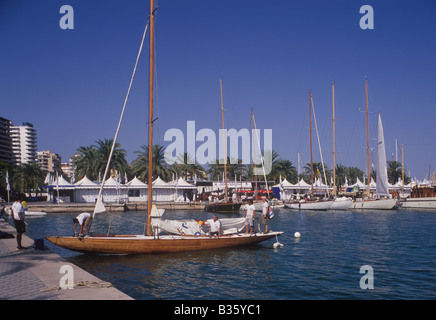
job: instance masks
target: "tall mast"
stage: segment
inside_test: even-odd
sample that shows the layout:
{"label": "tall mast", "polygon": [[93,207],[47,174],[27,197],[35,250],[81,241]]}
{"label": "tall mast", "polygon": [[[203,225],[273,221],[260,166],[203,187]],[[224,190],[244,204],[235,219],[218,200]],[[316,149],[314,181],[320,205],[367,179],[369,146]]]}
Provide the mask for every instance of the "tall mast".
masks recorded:
{"label": "tall mast", "polygon": [[365,76],[365,85],[366,105],[366,119],[367,139],[367,188],[366,192],[369,198],[370,192],[370,169],[369,154],[370,150],[369,145],[369,133],[368,114],[368,96],[367,83],[367,79]]}
{"label": "tall mast", "polygon": [[222,79],[220,79],[220,84],[221,104],[222,121],[223,131],[223,138],[224,158],[224,171],[225,187],[224,191],[225,197],[224,196],[225,202],[228,202],[227,191],[227,158],[226,139],[225,131],[224,118],[223,98],[222,87]]}
{"label": "tall mast", "polygon": [[333,130],[332,129],[333,135],[333,195],[336,195],[336,181],[335,162],[335,106],[334,87],[334,82],[332,82],[332,114],[333,114],[332,118],[332,122]]}
{"label": "tall mast", "polygon": [[147,234],[150,235],[151,227],[150,219],[152,204],[152,174],[153,152],[153,102],[154,86],[153,88],[154,80],[154,0],[150,0],[150,36],[149,71],[149,129],[148,160],[148,205]]}
{"label": "tall mast", "polygon": [[310,151],[311,169],[311,200],[314,200],[313,187],[313,166],[312,147],[312,107],[311,102],[312,100],[311,95],[311,91],[309,91],[309,106],[310,124]]}
{"label": "tall mast", "polygon": [[402,196],[404,199],[404,148],[403,143],[401,147],[402,155]]}
{"label": "tall mast", "polygon": [[[252,132],[253,151],[253,157],[254,167],[253,172],[256,173],[256,151],[255,147],[256,143],[254,140],[255,135],[254,126],[254,118],[253,109],[251,109],[251,114]],[[257,199],[258,188],[257,179],[257,174],[254,175],[255,181],[255,187],[254,198]]]}

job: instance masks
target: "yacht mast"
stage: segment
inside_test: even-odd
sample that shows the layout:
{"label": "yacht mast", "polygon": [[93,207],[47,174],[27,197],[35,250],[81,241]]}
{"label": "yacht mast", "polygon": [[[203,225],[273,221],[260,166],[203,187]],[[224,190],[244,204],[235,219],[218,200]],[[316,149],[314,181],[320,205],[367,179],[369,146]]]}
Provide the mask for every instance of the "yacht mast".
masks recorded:
{"label": "yacht mast", "polygon": [[148,212],[147,225],[147,234],[150,235],[151,233],[151,222],[150,218],[152,206],[152,174],[153,152],[153,117],[154,79],[154,10],[154,0],[150,0],[150,36],[149,71],[149,129],[148,158],[148,195],[147,208]]}
{"label": "yacht mast", "polygon": [[365,76],[365,85],[366,105],[366,119],[367,139],[367,188],[366,193],[369,198],[370,194],[370,169],[369,154],[370,150],[369,145],[369,133],[368,114],[368,96],[367,83],[367,79]]}
{"label": "yacht mast", "polygon": [[314,200],[313,185],[314,181],[313,180],[313,164],[312,145],[312,107],[311,102],[312,100],[311,95],[311,91],[309,91],[309,107],[310,125],[310,151],[311,169],[311,198],[312,202]]}
{"label": "yacht mast", "polygon": [[332,122],[333,130],[332,129],[333,135],[333,195],[336,195],[336,180],[335,161],[335,105],[334,86],[334,82],[332,82],[332,114],[333,114],[332,118]]}
{"label": "yacht mast", "polygon": [[224,113],[223,102],[222,83],[222,79],[220,79],[220,84],[221,104],[222,121],[223,131],[223,138],[224,158],[224,178],[225,182],[224,193],[224,198],[226,204],[228,202],[227,189],[227,155],[226,142],[226,138],[224,122]]}

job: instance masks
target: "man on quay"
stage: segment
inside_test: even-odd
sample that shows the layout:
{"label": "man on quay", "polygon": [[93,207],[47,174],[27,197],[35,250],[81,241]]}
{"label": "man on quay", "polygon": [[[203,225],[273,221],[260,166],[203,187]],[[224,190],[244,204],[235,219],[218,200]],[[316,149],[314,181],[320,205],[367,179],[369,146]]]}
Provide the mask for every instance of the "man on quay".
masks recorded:
{"label": "man on quay", "polygon": [[12,207],[12,211],[14,222],[16,228],[17,234],[16,238],[17,240],[17,248],[21,250],[22,249],[26,249],[26,248],[22,246],[22,234],[26,232],[26,224],[25,217],[24,208],[21,202],[21,199],[20,199],[13,203]]}

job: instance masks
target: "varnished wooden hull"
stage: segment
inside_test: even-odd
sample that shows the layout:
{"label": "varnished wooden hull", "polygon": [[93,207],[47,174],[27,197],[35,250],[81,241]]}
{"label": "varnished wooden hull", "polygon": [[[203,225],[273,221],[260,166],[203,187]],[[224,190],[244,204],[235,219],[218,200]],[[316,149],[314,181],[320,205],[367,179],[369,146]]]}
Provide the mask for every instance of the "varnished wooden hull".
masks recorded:
{"label": "varnished wooden hull", "polygon": [[84,253],[111,254],[137,254],[166,253],[188,251],[204,250],[233,247],[245,246],[261,242],[282,234],[284,232],[273,232],[265,234],[257,234],[251,236],[247,234],[238,234],[226,236],[221,236],[220,238],[204,236],[160,236],[158,240],[152,236],[133,235],[119,236],[96,236],[80,238],[74,237],[44,237],[49,241],[58,246],[71,250]]}
{"label": "varnished wooden hull", "polygon": [[210,212],[219,213],[239,213],[240,208],[242,204],[240,203],[235,203],[229,202],[231,203],[213,203],[206,205],[205,209]]}

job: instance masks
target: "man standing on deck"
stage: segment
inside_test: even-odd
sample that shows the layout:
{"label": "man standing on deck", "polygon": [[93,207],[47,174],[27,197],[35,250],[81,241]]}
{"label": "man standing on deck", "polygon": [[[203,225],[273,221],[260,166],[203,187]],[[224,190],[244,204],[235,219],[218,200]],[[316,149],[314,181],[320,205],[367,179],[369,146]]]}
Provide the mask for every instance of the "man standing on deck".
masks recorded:
{"label": "man standing on deck", "polygon": [[255,205],[254,207],[253,202],[250,198],[249,203],[246,207],[244,218],[245,217],[246,234],[247,232],[248,234],[248,230],[250,227],[250,234],[251,236],[254,230],[254,226],[255,210]]}
{"label": "man standing on deck", "polygon": [[266,225],[265,226],[265,232],[263,233],[268,233],[268,222],[269,216],[268,218],[269,210],[269,205],[268,201],[267,201],[265,196],[263,196],[262,199],[263,202],[262,207],[262,224]]}
{"label": "man standing on deck", "polygon": [[20,199],[13,203],[12,208],[12,213],[17,233],[17,248],[21,250],[22,249],[26,249],[26,248],[22,246],[22,234],[26,232],[26,226],[24,208],[21,202],[21,199]]}

